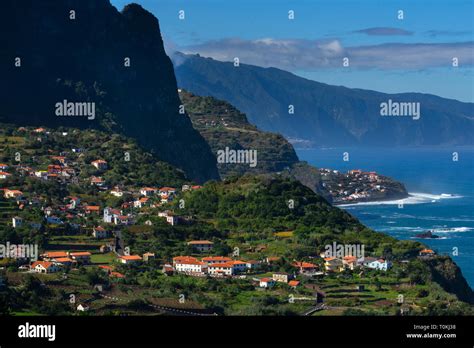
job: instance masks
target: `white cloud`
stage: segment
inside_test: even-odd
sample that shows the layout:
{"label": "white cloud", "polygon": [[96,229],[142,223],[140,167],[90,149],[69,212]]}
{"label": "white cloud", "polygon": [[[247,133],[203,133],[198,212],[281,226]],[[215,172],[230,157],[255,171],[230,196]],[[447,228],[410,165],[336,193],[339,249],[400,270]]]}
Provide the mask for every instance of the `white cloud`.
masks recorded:
{"label": "white cloud", "polygon": [[197,54],[223,61],[232,61],[236,56],[243,63],[267,67],[275,67],[292,71],[298,70],[309,71],[327,68],[341,67],[343,58],[347,56],[350,60],[350,66],[354,68],[403,69],[422,69],[438,67],[450,67],[453,57],[457,57],[461,66],[474,66],[474,42],[444,43],[389,43],[377,45],[357,46],[344,47],[338,39],[323,40],[283,39],[263,38],[255,40],[244,40],[237,38],[228,38],[185,47],[179,50],[185,53]]}

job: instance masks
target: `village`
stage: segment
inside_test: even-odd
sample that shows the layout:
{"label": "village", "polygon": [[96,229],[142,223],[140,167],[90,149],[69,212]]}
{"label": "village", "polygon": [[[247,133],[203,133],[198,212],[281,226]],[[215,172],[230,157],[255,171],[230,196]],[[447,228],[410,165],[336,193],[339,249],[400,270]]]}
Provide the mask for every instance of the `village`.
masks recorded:
{"label": "village", "polygon": [[[278,253],[268,254],[265,245],[257,246],[252,254],[216,251],[215,245],[223,240],[196,239],[179,242],[178,250],[189,250],[188,254],[175,254],[165,258],[156,258],[156,247],[141,253],[125,244],[122,235],[123,229],[134,227],[151,227],[163,223],[171,227],[185,227],[195,223],[195,217],[176,213],[184,193],[194,192],[198,195],[203,186],[185,182],[181,187],[145,185],[110,185],[105,177],[113,167],[108,159],[100,156],[84,163],[85,148],[73,147],[68,149],[48,154],[49,163],[43,161],[39,166],[16,163],[0,163],[0,186],[3,192],[1,205],[9,207],[10,220],[7,224],[14,229],[60,232],[60,235],[50,235],[45,249],[37,260],[27,259],[18,260],[16,272],[36,274],[68,274],[82,268],[98,270],[113,283],[127,282],[127,270],[146,265],[160,271],[166,277],[182,276],[211,279],[235,279],[247,282],[257,290],[269,290],[283,285],[290,289],[315,289],[311,282],[340,274],[362,274],[365,270],[385,273],[393,267],[393,262],[380,256],[373,257],[346,255],[334,257],[323,252],[310,258],[288,260]],[[69,194],[59,200],[29,191],[24,191],[21,186],[15,184],[15,177],[46,183],[53,182],[62,187],[82,186],[88,194]],[[355,169],[347,175],[370,182],[371,187],[379,188],[381,178],[375,173],[364,173]],[[39,143],[51,134],[42,127],[30,131],[19,128],[19,132],[29,132]],[[430,257],[436,254],[433,250],[421,250],[419,257]],[[2,182],[14,183],[5,188]],[[293,232],[280,232],[289,236]],[[66,131],[58,136],[68,136]]]}
{"label": "village", "polygon": [[374,171],[366,172],[359,169],[348,170],[347,173],[342,173],[337,170],[328,169],[320,167],[319,171],[321,175],[322,185],[328,190],[332,197],[334,204],[343,204],[382,200],[396,199],[400,199],[408,197],[405,187],[400,183],[396,182],[389,178],[381,175]]}

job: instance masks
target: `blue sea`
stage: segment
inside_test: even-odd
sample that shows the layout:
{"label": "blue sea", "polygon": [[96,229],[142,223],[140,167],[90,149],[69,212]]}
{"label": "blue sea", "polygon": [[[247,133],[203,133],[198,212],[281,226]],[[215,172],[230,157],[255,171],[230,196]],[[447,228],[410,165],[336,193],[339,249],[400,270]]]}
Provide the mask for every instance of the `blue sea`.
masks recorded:
{"label": "blue sea", "polygon": [[[380,174],[389,176],[404,183],[411,196],[403,201],[403,206],[399,207],[400,200],[383,202],[365,203],[341,206],[366,225],[377,231],[384,232],[399,239],[419,240],[440,254],[449,254],[460,267],[464,276],[472,288],[474,288],[474,147],[435,148],[336,148],[296,149],[300,159],[320,168],[329,168],[344,171],[352,169],[361,169],[365,171],[376,171]],[[414,239],[415,234],[429,230],[442,238],[436,239]],[[344,152],[349,153],[349,161],[343,161]],[[455,151],[458,155],[457,161],[452,161]],[[458,256],[453,255],[454,246],[458,251]]]}

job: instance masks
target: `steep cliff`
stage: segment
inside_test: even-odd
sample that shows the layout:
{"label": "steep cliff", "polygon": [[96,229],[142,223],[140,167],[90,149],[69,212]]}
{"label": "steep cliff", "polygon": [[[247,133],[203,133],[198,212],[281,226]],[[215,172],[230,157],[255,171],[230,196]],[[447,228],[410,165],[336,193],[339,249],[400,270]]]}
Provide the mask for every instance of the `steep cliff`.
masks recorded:
{"label": "steep cliff", "polygon": [[[32,125],[107,128],[137,139],[140,144],[153,152],[161,159],[183,169],[190,178],[202,181],[218,178],[215,158],[206,142],[193,128],[187,115],[178,113],[180,103],[172,64],[164,50],[158,20],[140,6],[135,4],[128,5],[120,12],[106,0],[65,0],[23,1],[8,0],[2,1],[0,41],[0,63],[2,67],[2,78],[0,82],[0,121],[26,125]],[[95,103],[95,118],[64,116],[58,117],[56,103],[65,101],[77,103]]]}

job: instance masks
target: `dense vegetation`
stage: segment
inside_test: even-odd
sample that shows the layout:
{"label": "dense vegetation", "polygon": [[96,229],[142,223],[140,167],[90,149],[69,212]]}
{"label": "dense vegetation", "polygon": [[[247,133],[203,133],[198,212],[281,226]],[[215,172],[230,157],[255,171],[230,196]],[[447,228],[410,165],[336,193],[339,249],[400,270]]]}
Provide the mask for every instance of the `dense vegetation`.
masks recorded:
{"label": "dense vegetation", "polygon": [[229,103],[210,97],[200,97],[182,90],[179,94],[186,111],[190,117],[195,129],[199,131],[208,143],[214,154],[227,147],[234,150],[257,150],[258,162],[256,167],[251,167],[247,164],[218,163],[219,174],[223,177],[248,173],[258,173],[277,172],[289,167],[298,162],[298,158],[291,144],[281,135],[262,131],[249,123],[246,116]]}

